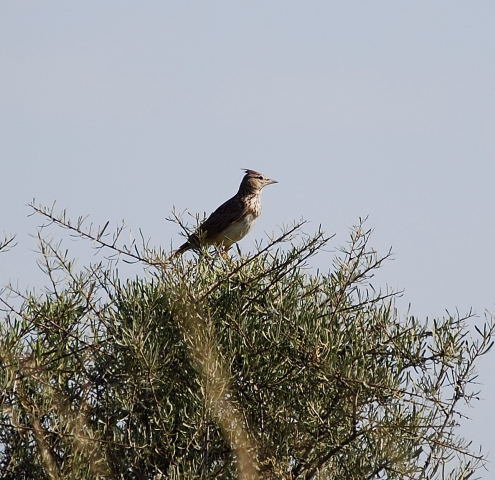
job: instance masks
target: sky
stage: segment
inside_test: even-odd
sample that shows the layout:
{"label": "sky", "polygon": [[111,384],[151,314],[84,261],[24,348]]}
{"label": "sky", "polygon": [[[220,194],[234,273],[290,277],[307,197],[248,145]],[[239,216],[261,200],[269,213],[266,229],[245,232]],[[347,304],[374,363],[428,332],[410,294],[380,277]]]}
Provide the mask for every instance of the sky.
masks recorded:
{"label": "sky", "polygon": [[[34,198],[45,205],[55,202],[74,216],[88,215],[96,224],[124,219],[133,231],[143,230],[157,244],[169,248],[180,243],[177,226],[164,221],[174,207],[195,214],[209,213],[237,191],[243,168],[255,169],[280,182],[263,191],[263,214],[252,233],[240,245],[247,252],[259,240],[302,217],[308,220],[307,232],[321,227],[335,237],[331,248],[343,245],[358,218],[368,216],[367,225],[374,228],[373,245],[384,253],[391,245],[395,259],[384,267],[379,281],[405,293],[398,303],[399,309],[429,318],[472,308],[482,322],[485,311],[495,313],[493,188],[495,171],[495,1],[306,1],[125,1],[2,0],[0,8],[0,231],[17,233],[18,246],[0,257],[0,285],[12,281],[28,287],[42,281],[35,262],[37,220],[25,205]],[[494,473],[495,384],[492,352],[480,364],[481,400],[467,412],[472,419],[463,426],[462,433],[490,454],[489,470]],[[331,255],[318,260],[322,269],[330,268]],[[482,479],[492,478],[489,472],[481,472]]]}

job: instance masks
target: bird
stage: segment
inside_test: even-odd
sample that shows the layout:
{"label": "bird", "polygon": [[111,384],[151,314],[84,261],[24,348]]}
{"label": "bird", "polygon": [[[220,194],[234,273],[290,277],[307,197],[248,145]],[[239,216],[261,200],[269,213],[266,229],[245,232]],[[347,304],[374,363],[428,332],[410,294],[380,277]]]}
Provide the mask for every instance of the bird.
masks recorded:
{"label": "bird", "polygon": [[257,171],[249,169],[242,169],[245,173],[237,193],[217,208],[178,249],[173,252],[173,256],[180,255],[191,249],[197,249],[203,246],[216,246],[225,257],[232,245],[242,239],[249,231],[261,213],[261,192],[264,187],[278,182],[265,176]]}

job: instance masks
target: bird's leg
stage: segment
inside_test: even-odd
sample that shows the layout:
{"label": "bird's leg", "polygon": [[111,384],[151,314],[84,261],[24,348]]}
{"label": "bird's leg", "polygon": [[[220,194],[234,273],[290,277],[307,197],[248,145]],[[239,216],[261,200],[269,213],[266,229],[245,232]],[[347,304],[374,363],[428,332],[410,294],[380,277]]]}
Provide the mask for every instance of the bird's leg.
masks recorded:
{"label": "bird's leg", "polygon": [[230,254],[229,256],[228,252],[230,248],[231,247],[224,244],[222,245],[217,245],[216,248],[217,251],[220,256],[225,260],[230,259]]}

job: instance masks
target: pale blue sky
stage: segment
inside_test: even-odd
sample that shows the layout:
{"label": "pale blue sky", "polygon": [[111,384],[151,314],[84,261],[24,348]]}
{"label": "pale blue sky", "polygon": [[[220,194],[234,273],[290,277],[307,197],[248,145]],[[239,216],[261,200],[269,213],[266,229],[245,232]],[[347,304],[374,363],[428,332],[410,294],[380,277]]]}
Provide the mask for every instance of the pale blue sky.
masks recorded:
{"label": "pale blue sky", "polygon": [[[30,236],[38,220],[27,217],[26,203],[34,197],[47,204],[55,200],[75,215],[88,214],[96,221],[125,219],[135,231],[140,227],[157,243],[178,245],[177,229],[162,220],[173,207],[208,213],[237,190],[242,167],[253,168],[281,181],[264,192],[264,213],[253,233],[240,246],[248,250],[258,238],[301,216],[310,220],[310,230],[321,223],[326,231],[337,234],[333,245],[341,245],[357,217],[369,215],[369,225],[376,229],[374,245],[383,250],[392,245],[396,259],[384,268],[382,282],[406,292],[400,306],[422,315],[438,315],[447,310],[495,311],[493,186],[495,174],[495,1],[250,1],[97,1],[3,0],[0,4],[0,100],[1,230],[18,233],[19,246],[10,254],[0,256],[0,283],[18,279],[27,286],[40,280],[33,268],[35,242]],[[480,372],[484,399],[468,412],[474,419],[463,428],[466,435],[495,454],[493,354],[485,359]]]}

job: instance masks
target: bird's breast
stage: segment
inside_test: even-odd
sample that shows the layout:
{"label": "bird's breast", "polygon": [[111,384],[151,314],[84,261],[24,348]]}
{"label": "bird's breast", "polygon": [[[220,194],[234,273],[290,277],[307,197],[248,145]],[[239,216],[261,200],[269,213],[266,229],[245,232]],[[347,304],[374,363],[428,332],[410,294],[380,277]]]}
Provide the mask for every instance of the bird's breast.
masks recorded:
{"label": "bird's breast", "polygon": [[243,238],[249,231],[254,223],[258,215],[251,214],[247,214],[239,220],[233,223],[226,228],[222,233],[223,241],[222,243],[231,244],[236,242]]}

